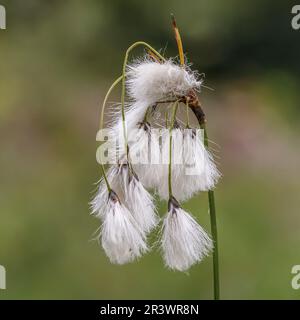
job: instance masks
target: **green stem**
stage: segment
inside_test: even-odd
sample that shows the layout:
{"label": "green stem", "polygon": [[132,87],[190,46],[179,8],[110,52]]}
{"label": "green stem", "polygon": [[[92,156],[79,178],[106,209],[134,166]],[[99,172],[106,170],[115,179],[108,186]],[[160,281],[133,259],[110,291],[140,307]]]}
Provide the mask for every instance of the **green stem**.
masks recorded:
{"label": "green stem", "polygon": [[111,86],[107,92],[104,99],[102,106],[100,120],[99,125],[99,129],[103,129],[104,119],[104,114],[107,101],[112,91],[118,84],[123,79],[123,75],[122,75],[116,79]]}
{"label": "green stem", "polygon": [[211,230],[214,243],[213,260],[213,267],[214,289],[214,297],[215,301],[220,299],[220,295],[219,274],[219,266],[218,247],[218,243],[217,226],[216,211],[215,204],[214,191],[210,190],[208,192],[209,206],[211,225]]}
{"label": "green stem", "polygon": [[[104,113],[107,101],[112,91],[120,81],[121,81],[123,76],[121,76],[115,80],[107,92],[104,99],[102,106],[100,119],[99,124],[99,130],[103,129],[104,119]],[[103,178],[104,178],[107,188],[110,193],[111,189],[111,188],[106,175],[104,166],[101,158],[101,165],[100,163]]]}
{"label": "green stem", "polygon": [[101,163],[100,167],[101,167],[102,174],[104,178],[109,194],[111,191],[112,190],[107,178],[105,171],[105,169],[102,163]]}
{"label": "green stem", "polygon": [[177,100],[174,105],[173,110],[170,127],[169,130],[169,159],[168,178],[168,182],[169,194],[169,198],[170,200],[173,194],[172,193],[172,133],[175,121],[177,110],[179,104]]}
{"label": "green stem", "polygon": [[[214,299],[219,301],[220,297],[219,273],[219,266],[218,245],[218,238],[217,225],[216,210],[214,192],[213,190],[209,190],[208,193],[209,211],[210,215],[211,229],[212,236],[214,244],[213,259],[213,270],[214,292]],[[207,149],[209,149],[209,146],[207,130],[205,124],[202,124],[201,127],[204,131],[204,144]]]}
{"label": "green stem", "polygon": [[186,128],[189,129],[190,127],[190,122],[189,111],[189,107],[187,101],[186,103]]}
{"label": "green stem", "polygon": [[167,109],[166,108],[165,115],[165,123],[166,129],[168,126],[168,121],[169,113]]}

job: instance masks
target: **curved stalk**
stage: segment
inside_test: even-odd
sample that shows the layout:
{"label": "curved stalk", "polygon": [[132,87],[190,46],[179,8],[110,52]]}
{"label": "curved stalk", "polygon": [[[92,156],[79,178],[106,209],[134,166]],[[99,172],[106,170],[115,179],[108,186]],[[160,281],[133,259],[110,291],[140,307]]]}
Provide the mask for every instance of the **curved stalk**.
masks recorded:
{"label": "curved stalk", "polygon": [[[107,92],[104,99],[102,106],[100,118],[99,125],[99,130],[103,129],[104,119],[104,113],[106,104],[109,97],[112,91],[116,86],[122,79],[122,76],[121,76],[115,80]],[[100,165],[102,174],[102,175],[105,181],[107,188],[109,192],[112,190],[107,178],[105,171],[104,164],[103,166],[102,160]]]}
{"label": "curved stalk", "polygon": [[106,94],[102,104],[101,114],[100,119],[99,125],[99,129],[103,129],[104,119],[104,113],[107,101],[113,89],[122,81],[123,75],[121,75],[116,79],[110,87]]}

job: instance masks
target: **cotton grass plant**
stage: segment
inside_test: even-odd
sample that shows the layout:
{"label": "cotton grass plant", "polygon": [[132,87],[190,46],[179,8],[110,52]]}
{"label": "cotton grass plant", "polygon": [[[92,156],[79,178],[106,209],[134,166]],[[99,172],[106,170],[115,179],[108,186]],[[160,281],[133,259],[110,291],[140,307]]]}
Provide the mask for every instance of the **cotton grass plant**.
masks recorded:
{"label": "cotton grass plant", "polygon": [[[112,263],[121,264],[132,262],[150,250],[146,240],[150,232],[157,227],[161,228],[159,243],[165,265],[172,270],[186,271],[213,251],[214,293],[215,299],[219,299],[218,247],[215,203],[213,190],[220,176],[212,155],[209,150],[205,116],[197,96],[203,85],[203,80],[197,71],[192,71],[185,58],[179,32],[174,17],[172,17],[174,31],[179,53],[179,59],[166,58],[145,42],[136,42],[128,48],[125,55],[122,75],[112,84],[105,97],[101,112],[100,129],[103,129],[105,108],[112,90],[121,82],[122,87],[121,102],[112,107],[111,121],[105,133],[101,132],[101,140],[106,135],[106,140],[97,156],[102,172],[97,193],[91,203],[92,213],[102,221],[99,236],[99,240],[106,254]],[[208,192],[209,209],[211,221],[212,239],[191,214],[185,211],[181,204],[201,192]],[[160,199],[167,200],[167,211],[162,220],[157,213],[153,195],[157,195]],[[137,60],[129,62],[129,54],[140,45],[147,50],[145,55]],[[190,111],[197,119],[199,127],[191,127]],[[178,118],[179,107],[183,110],[186,116],[184,122]],[[106,162],[110,164],[109,168],[105,169]],[[103,150],[107,151],[107,156]]]}

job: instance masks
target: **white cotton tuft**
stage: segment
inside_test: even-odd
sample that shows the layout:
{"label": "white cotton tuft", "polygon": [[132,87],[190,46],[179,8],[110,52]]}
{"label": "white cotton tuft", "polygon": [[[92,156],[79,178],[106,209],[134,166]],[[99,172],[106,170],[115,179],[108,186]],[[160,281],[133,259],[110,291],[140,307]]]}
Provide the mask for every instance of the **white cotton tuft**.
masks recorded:
{"label": "white cotton tuft", "polygon": [[[172,132],[172,189],[174,197],[180,201],[185,201],[191,198],[192,196],[201,191],[207,191],[213,189],[221,176],[214,162],[214,160],[211,154],[204,145],[200,130],[174,128]],[[169,196],[168,183],[169,146],[169,145],[169,134],[164,135],[162,149],[163,163],[168,163],[163,166],[163,175],[160,183],[157,189],[157,192],[161,199],[167,200]]]}
{"label": "white cotton tuft", "polygon": [[143,234],[137,225],[130,212],[119,200],[116,194],[112,191],[110,194],[106,208],[105,217],[101,229],[100,236],[103,248],[112,263],[121,264],[131,262],[135,259],[138,258],[147,251],[147,246]]}
{"label": "white cotton tuft", "polygon": [[[135,138],[135,130],[138,124],[142,122],[148,108],[163,100],[174,99],[186,95],[192,90],[199,90],[202,82],[197,80],[197,74],[193,72],[187,67],[183,68],[169,60],[163,63],[154,62],[146,59],[141,62],[135,63],[129,66],[126,76],[127,93],[131,101],[125,108],[125,114],[126,130],[128,141]],[[117,141],[116,156],[113,152],[111,159],[124,159],[126,154],[124,137],[123,132],[123,124],[120,111],[117,111],[117,120],[111,125],[109,137]]]}
{"label": "white cotton tuft", "polygon": [[106,203],[107,205],[108,197],[108,190],[102,179],[101,178],[97,193],[96,194],[90,203],[91,210],[91,214],[96,216],[99,217],[103,217],[103,214]]}
{"label": "white cotton tuft", "polygon": [[[91,214],[92,214],[98,217],[103,218],[106,208],[109,196],[109,192],[105,181],[103,177],[100,180],[98,190],[95,196],[90,203],[91,209]],[[123,198],[123,190],[121,187],[119,176],[119,166],[111,166],[106,173],[107,179],[111,187],[119,196],[119,197]]]}
{"label": "white cotton tuft", "polygon": [[131,170],[127,164],[121,166],[120,164],[118,174],[119,180],[119,184],[122,190],[123,202],[130,211],[136,222],[138,226],[143,233],[148,233],[156,226],[158,222],[158,218],[155,211],[155,206],[153,200],[153,198],[150,194],[144,187],[140,181],[137,175]]}
{"label": "white cotton tuft", "polygon": [[[110,167],[107,173],[107,179],[111,188],[115,191],[121,201],[130,211],[142,232],[147,233],[151,231],[158,223],[158,218],[155,209],[153,198],[147,190],[146,190],[136,174],[131,172],[127,163]],[[92,214],[104,220],[107,210],[106,210],[109,197],[109,192],[104,179],[102,178],[96,195],[91,203]]]}
{"label": "white cotton tuft", "polygon": [[170,60],[162,63],[155,62],[151,60],[144,60],[128,66],[127,79],[128,94],[132,100],[145,102],[151,105],[161,100],[183,96],[187,94],[191,90],[196,89],[194,90],[200,89],[201,81],[197,81],[197,74],[190,71],[187,67],[185,68],[181,67]]}
{"label": "white cotton tuft", "polygon": [[138,130],[132,130],[131,139],[129,142],[130,159],[134,169],[143,185],[147,188],[153,189],[159,185],[161,181],[162,168],[161,161],[160,136],[159,130],[151,127],[149,123],[142,122],[138,124]]}
{"label": "white cotton tuft", "polygon": [[127,191],[126,198],[126,204],[132,213],[133,216],[138,225],[143,232],[148,233],[157,225],[159,220],[155,210],[155,206],[153,200],[153,198],[147,190],[143,186],[135,174],[132,174],[129,179],[130,179]]}
{"label": "white cotton tuft", "polygon": [[169,129],[165,129],[163,134],[162,137],[162,162],[163,164],[168,166],[169,165],[170,149],[169,151],[170,145],[170,135],[171,133],[172,135],[172,163],[175,174],[177,171],[177,167],[178,165],[182,165],[183,153],[183,130],[179,127],[177,123],[176,124],[176,125],[170,134]]}
{"label": "white cotton tuft", "polygon": [[129,176],[129,167],[127,163],[123,163],[123,164],[118,165],[118,181],[119,187],[122,191],[121,196],[122,194],[122,202],[125,202],[126,200],[126,196],[128,192]]}
{"label": "white cotton tuft", "polygon": [[188,198],[198,191],[207,191],[213,189],[218,181],[220,177],[220,173],[215,165],[213,157],[204,145],[203,138],[200,130],[186,129],[184,133],[183,156],[184,154],[184,173],[186,178],[186,182],[181,190],[182,194]]}
{"label": "white cotton tuft", "polygon": [[[149,106],[146,102],[135,102],[125,107],[125,125],[127,137],[127,141],[134,139],[134,135],[137,128],[137,124],[143,121],[146,112]],[[110,127],[109,139],[115,142],[116,146],[117,146],[116,151],[116,157],[115,154],[112,158],[120,159],[122,163],[122,161],[126,156],[125,143],[123,127],[123,122],[120,110],[118,111],[116,117],[117,119]]]}
{"label": "white cotton tuft", "polygon": [[135,168],[141,165],[148,165],[150,160],[151,153],[150,149],[151,137],[151,128],[149,123],[144,121],[138,123],[133,129],[128,132],[128,141],[129,149],[130,161],[134,166]]}
{"label": "white cotton tuft", "polygon": [[150,157],[150,164],[147,169],[142,172],[141,177],[141,181],[145,186],[155,190],[161,184],[163,175],[164,174],[165,166],[162,162],[162,152],[161,146],[162,134],[160,129],[153,129],[152,127],[151,131],[150,152],[151,152]]}
{"label": "white cotton tuft", "polygon": [[175,199],[174,197],[169,200],[169,211],[164,219],[163,228],[163,233],[161,241],[161,247],[163,252],[163,256],[166,266],[173,270],[184,271],[188,270],[191,266],[200,261],[209,254],[213,247],[212,241],[205,231],[203,229],[195,220],[192,216],[183,210]]}
{"label": "white cotton tuft", "polygon": [[[182,195],[177,191],[180,189],[181,185],[186,183],[184,179],[183,162],[183,130],[176,126],[172,131],[172,163],[171,167],[172,179],[172,187],[173,193],[175,198],[181,199]],[[170,157],[169,159],[170,145],[170,134],[169,130],[165,130],[162,136],[162,163],[161,178],[158,186],[157,187],[157,192],[160,197],[165,200],[169,200],[169,188],[168,183],[169,167]]]}

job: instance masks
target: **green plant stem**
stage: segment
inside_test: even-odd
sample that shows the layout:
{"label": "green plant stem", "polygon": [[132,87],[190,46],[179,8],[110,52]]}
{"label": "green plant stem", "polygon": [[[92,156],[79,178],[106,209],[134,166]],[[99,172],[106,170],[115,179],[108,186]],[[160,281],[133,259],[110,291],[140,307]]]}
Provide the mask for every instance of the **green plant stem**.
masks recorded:
{"label": "green plant stem", "polygon": [[186,128],[189,129],[190,127],[190,122],[189,111],[189,107],[187,101],[186,103]]}
{"label": "green plant stem", "polygon": [[177,100],[174,104],[172,115],[171,122],[169,130],[169,159],[168,178],[168,182],[169,194],[169,198],[170,200],[173,194],[172,191],[172,133],[175,121],[177,110],[179,104]]}
{"label": "green plant stem", "polygon": [[112,190],[107,178],[105,171],[104,165],[101,163],[100,167],[101,167],[102,174],[104,178],[109,194]]}
{"label": "green plant stem", "polygon": [[122,81],[123,77],[123,74],[116,79],[110,87],[106,94],[102,104],[101,114],[100,119],[99,125],[99,129],[103,129],[104,119],[104,114],[107,101],[113,89]]}
{"label": "green plant stem", "polygon": [[[219,273],[219,266],[218,245],[218,238],[217,225],[216,210],[214,192],[213,190],[209,190],[208,193],[209,211],[210,215],[211,229],[212,236],[214,244],[213,259],[213,271],[214,293],[214,299],[219,301],[220,297]],[[205,124],[202,124],[200,128],[204,130],[204,144],[207,149],[209,149],[209,143],[207,131]]]}
{"label": "green plant stem", "polygon": [[[219,277],[219,271],[218,248],[217,225],[216,216],[216,212],[214,194],[213,190],[209,190],[208,193],[209,208],[211,224],[211,230],[214,243],[213,262],[213,268],[214,290],[214,300],[220,300]],[[173,27],[178,48],[180,59],[181,66],[184,66],[184,60],[183,47],[180,34],[176,23],[175,16],[171,15]],[[193,111],[199,122],[200,127],[204,130],[204,143],[206,148],[209,149],[208,142],[208,137],[206,128],[205,123],[205,116],[201,108],[200,109],[192,108]],[[188,113],[187,114],[187,127],[189,126],[189,122]]]}
{"label": "green plant stem", "polygon": [[165,123],[166,129],[168,126],[168,121],[169,113],[167,109],[166,108],[165,115]]}
{"label": "green plant stem", "polygon": [[[99,125],[99,130],[103,129],[104,119],[104,113],[107,101],[112,91],[122,79],[122,76],[121,76],[115,80],[107,92],[104,99],[102,106],[100,118]],[[104,166],[101,159],[101,164],[100,164],[102,175],[105,181],[107,188],[109,192],[112,190],[109,183],[106,175]]]}
{"label": "green plant stem", "polygon": [[211,225],[211,230],[214,243],[213,260],[213,267],[214,289],[214,297],[215,301],[220,299],[220,295],[219,274],[219,267],[218,246],[218,241],[217,226],[216,211],[215,204],[214,191],[210,190],[208,192],[209,206]]}

